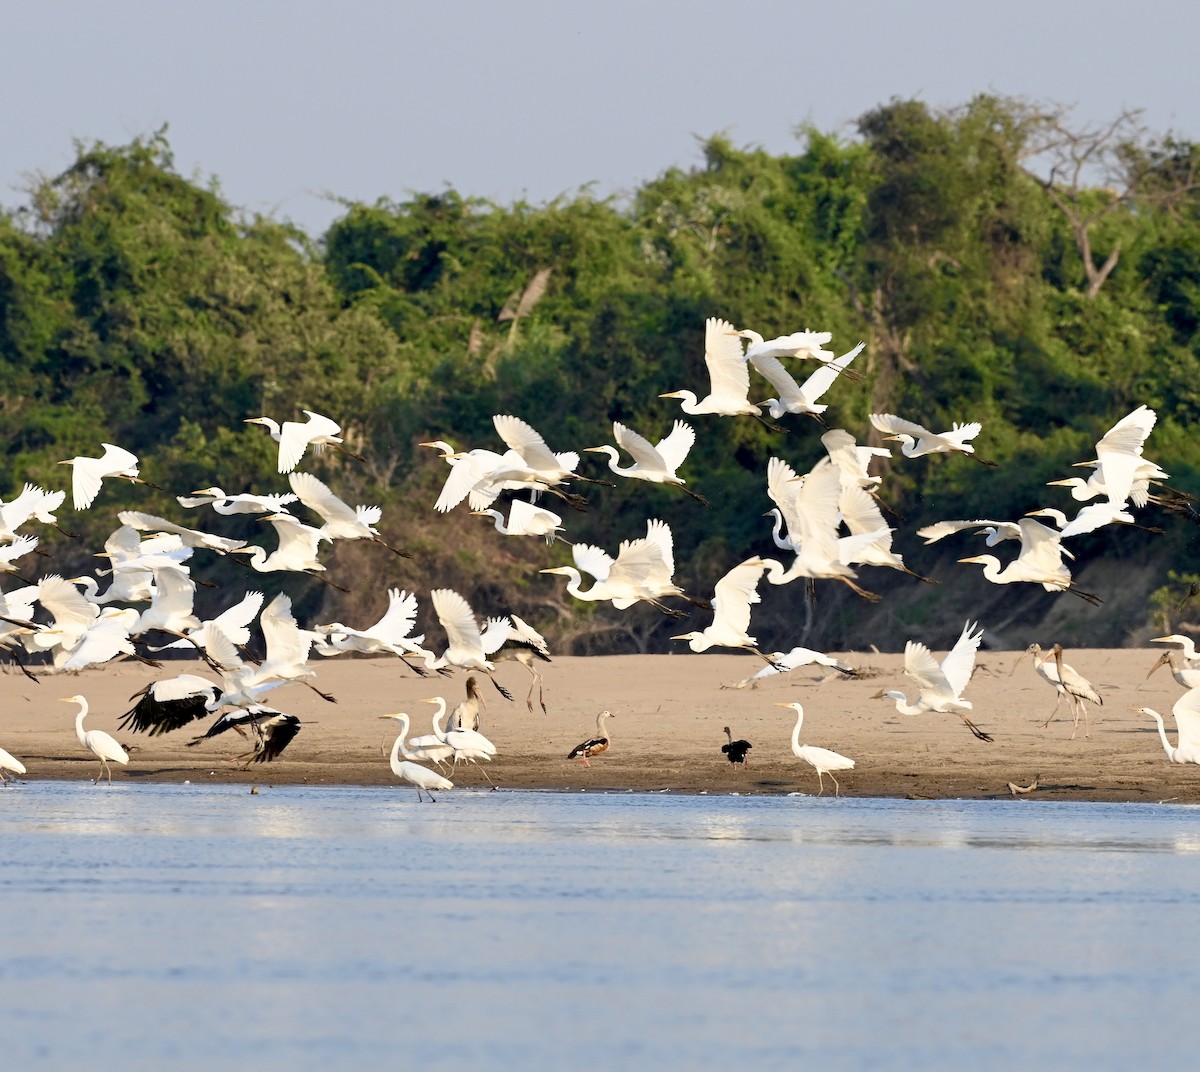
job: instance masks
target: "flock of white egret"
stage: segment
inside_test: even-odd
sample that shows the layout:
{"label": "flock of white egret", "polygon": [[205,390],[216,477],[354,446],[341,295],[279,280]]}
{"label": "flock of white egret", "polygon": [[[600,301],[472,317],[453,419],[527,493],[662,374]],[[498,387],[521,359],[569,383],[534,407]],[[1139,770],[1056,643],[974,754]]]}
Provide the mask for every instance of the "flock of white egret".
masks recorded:
{"label": "flock of white egret", "polygon": [[[18,563],[37,551],[38,537],[18,530],[35,524],[55,525],[66,493],[32,486],[0,506],[0,571],[20,578],[22,586],[0,594],[0,644],[23,668],[27,655],[43,655],[53,672],[68,672],[123,657],[149,661],[151,635],[196,651],[213,673],[155,679],[124,717],[120,727],[157,735],[218,715],[196,743],[233,728],[253,740],[246,762],[271,761],[301,731],[300,719],[263,703],[268,692],[290,681],[316,688],[310,655],[389,654],[422,675],[459,669],[488,677],[508,700],[512,694],[494,678],[498,659],[518,659],[530,673],[529,710],[542,681],[534,660],[550,658],[545,639],[513,613],[480,622],[467,599],[453,589],[434,589],[428,596],[448,642],[439,654],[413,634],[418,611],[417,595],[392,588],[384,617],[362,629],[339,623],[302,628],[285,593],[269,602],[255,590],[209,621],[193,613],[196,584],[188,565],[196,553],[235,556],[253,571],[306,573],[333,585],[321,560],[322,546],[336,540],[369,540],[400,556],[379,534],[380,508],[348,505],[311,473],[295,471],[308,452],[329,448],[349,453],[334,419],[306,410],[303,423],[250,417],[278,442],[278,472],[287,475],[291,492],[229,494],[214,486],[176,496],[181,510],[257,515],[277,537],[271,549],[139,511],[123,510],[103,552],[109,566],[96,577],[23,579]],[[749,629],[759,585],[835,579],[868,601],[880,598],[859,584],[856,566],[886,567],[909,573],[877,499],[882,480],[871,464],[892,455],[887,447],[859,445],[851,431],[828,427],[820,437],[827,455],[803,475],[775,456],[764,472],[775,545],[789,560],[752,556],[731,565],[705,601],[676,585],[673,538],[667,523],[650,517],[645,532],[622,538],[615,553],[570,540],[562,517],[536,501],[544,495],[583,507],[577,483],[606,483],[580,473],[578,451],[553,451],[535,427],[515,415],[499,414],[492,421],[505,450],[458,449],[442,439],[421,444],[438,450],[450,469],[433,507],[444,514],[465,502],[504,536],[536,536],[570,545],[573,566],[546,566],[541,573],[566,577],[570,595],[624,609],[643,602],[675,618],[685,617],[667,601],[679,598],[712,613],[708,625],[674,637],[699,653],[715,647],[751,651],[766,665],[734,688],[815,662],[852,675],[848,665],[810,649],[764,652]],[[1020,551],[1005,564],[992,554],[963,557],[994,583],[1030,583],[1097,602],[1073,583],[1066,540],[1108,524],[1136,524],[1132,510],[1145,505],[1167,474],[1142,454],[1156,414],[1140,405],[1098,441],[1089,477],[1060,480],[1083,505],[1072,519],[1054,508],[1007,520],[945,520],[917,531],[928,544],[969,530],[985,536],[988,548],[1016,540]],[[706,322],[704,355],[711,389],[703,399],[686,389],[659,396],[679,399],[684,413],[770,421],[796,414],[822,419],[829,406],[818,401],[848,376],[862,343],[839,356],[826,349],[830,333],[804,331],[770,340],[714,316]],[[449,713],[441,696],[431,735],[408,740],[409,715],[387,715],[401,723],[389,760],[395,775],[428,795],[453,783],[425,763],[489,762],[497,750],[477,729],[483,698],[471,676],[466,700]],[[985,630],[971,621],[940,663],[923,643],[908,641],[903,670],[919,687],[912,702],[900,691],[881,692],[901,714],[952,713],[982,742],[992,738],[967,716],[972,702],[964,697]],[[609,475],[682,489],[702,506],[708,501],[681,476],[697,434],[691,424],[678,419],[658,441],[614,421],[612,445],[581,448],[605,456]],[[1139,708],[1157,721],[1167,755],[1175,762],[1200,762],[1200,656],[1184,637],[1161,659],[1189,691],[1173,708],[1179,744],[1170,746],[1159,713]],[[983,426],[968,421],[938,434],[905,417],[872,413],[870,424],[907,459],[950,453],[974,454]],[[90,509],[111,478],[145,483],[136,455],[105,443],[100,458],[70,458],[74,509]],[[1097,691],[1064,661],[1060,645],[1046,652],[1032,644],[1036,669],[1090,732],[1085,702],[1102,703]],[[106,732],[82,729],[89,703],[77,694],[76,737],[102,763],[96,782],[129,757]],[[823,776],[854,766],[844,755],[799,743],[804,708],[786,703],[797,715],[792,751]],[[594,736],[569,753],[584,764],[610,747],[603,711]],[[245,649],[256,617],[265,642],[265,658],[254,662]],[[751,403],[751,369],[769,382],[777,397]],[[0,748],[0,778],[26,772],[23,763]],[[726,726],[728,760],[742,764],[751,744],[734,740]],[[793,379],[786,361],[817,364],[802,383]]]}

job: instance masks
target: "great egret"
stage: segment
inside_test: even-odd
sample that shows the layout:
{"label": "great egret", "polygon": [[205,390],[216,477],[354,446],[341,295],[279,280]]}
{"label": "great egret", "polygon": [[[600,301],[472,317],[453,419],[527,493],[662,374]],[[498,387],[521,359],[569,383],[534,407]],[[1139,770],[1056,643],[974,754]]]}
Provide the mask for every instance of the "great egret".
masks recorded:
{"label": "great egret", "polygon": [[[576,543],[571,549],[575,567],[566,566],[542,569],[542,573],[567,576],[569,580],[567,590],[573,597],[587,601],[610,601],[616,609],[625,609],[640,601],[646,602],[673,618],[683,617],[682,613],[666,606],[661,601],[661,597],[671,595],[687,597],[670,579],[673,569],[673,551],[669,544],[670,531],[664,523],[652,521],[648,523],[648,537],[622,541],[616,559],[597,546]],[[582,589],[583,580],[580,570],[595,578],[593,585],[587,590]]]}
{"label": "great egret", "polygon": [[817,771],[819,780],[819,795],[823,794],[823,776],[828,773],[835,786],[835,795],[840,795],[840,786],[833,772],[855,768],[855,761],[829,749],[808,745],[801,745],[799,739],[804,717],[804,709],[800,703],[778,703],[774,706],[790,709],[796,713],[796,723],[791,734],[791,749],[798,758],[809,764]]}
{"label": "great egret", "polygon": [[1063,661],[1063,650],[1061,644],[1056,643],[1051,649],[1043,651],[1037,643],[1032,643],[1013,664],[1010,676],[1026,655],[1033,655],[1036,673],[1056,688],[1056,703],[1054,709],[1041,728],[1047,728],[1057,711],[1063,697],[1067,697],[1073,716],[1072,740],[1076,736],[1080,715],[1084,717],[1085,737],[1091,737],[1085,700],[1102,705],[1103,699],[1088,680],[1074,668]]}
{"label": "great egret", "polygon": [[[885,434],[883,439],[899,441],[904,457],[913,458],[933,453],[963,453],[975,457],[975,447],[969,442],[980,434],[983,426],[978,422],[962,424],[955,422],[951,430],[943,433],[935,433],[920,425],[891,414],[869,414],[870,423],[879,431]],[[991,465],[995,464],[976,458],[984,464]]]}
{"label": "great egret", "polygon": [[723,732],[727,739],[727,743],[721,746],[721,751],[731,764],[744,764],[748,753],[753,745],[745,739],[734,740],[730,728],[725,725]]}
{"label": "great egret", "polygon": [[297,495],[292,493],[259,495],[249,493],[229,494],[218,487],[213,486],[192,492],[189,496],[176,496],[177,500],[182,507],[190,509],[209,504],[217,513],[224,515],[275,513],[286,512],[286,507],[297,500]]}
{"label": "great egret", "polygon": [[486,673],[498,691],[508,700],[512,700],[512,693],[494,679],[495,665],[487,656],[500,648],[506,636],[506,631],[499,629],[491,634],[486,645],[473,610],[463,596],[451,589],[434,589],[430,594],[433,609],[447,636],[447,648],[441,657],[425,664],[427,669],[439,669],[445,665]]}
{"label": "great egret", "polygon": [[315,633],[299,628],[292,613],[290,597],[280,592],[260,615],[259,623],[266,643],[266,658],[259,664],[243,660],[232,642],[218,630],[210,638],[208,653],[222,669],[223,692],[207,706],[211,712],[225,706],[248,707],[258,704],[265,693],[288,682],[298,682],[304,684],[332,703],[334,698],[306,681],[316,673],[306,665]]}
{"label": "great egret", "polygon": [[72,488],[74,509],[81,510],[89,508],[98,495],[104,478],[121,478],[156,488],[140,477],[138,457],[127,450],[109,443],[103,443],[104,453],[98,458],[79,456],[57,463],[72,466]]}
{"label": "great egret", "polygon": [[769,663],[754,674],[730,685],[723,685],[722,688],[741,689],[748,685],[752,688],[757,688],[759,682],[765,678],[788,672],[803,666],[812,665],[825,666],[846,677],[856,677],[856,671],[846,663],[828,655],[802,646],[796,646],[788,652],[776,652],[768,653]]}
{"label": "great egret", "polygon": [[[542,436],[524,420],[511,415],[494,415],[493,424],[498,435],[520,461],[515,464],[503,460],[490,477],[493,483],[515,482],[529,485],[535,489],[553,490],[562,495],[558,488],[570,479],[613,486],[606,481],[581,476],[576,472],[579,462],[579,454],[573,451],[553,453]],[[567,498],[576,507],[585,502],[576,494]]]}
{"label": "great egret", "polygon": [[388,589],[388,608],[382,618],[370,627],[360,630],[338,623],[317,627],[315,631],[319,638],[315,650],[324,657],[349,652],[372,654],[386,652],[398,656],[423,677],[426,673],[419,663],[430,664],[436,662],[436,655],[421,646],[424,635],[410,636],[415,624],[418,608],[416,596],[400,589]]}
{"label": "great egret", "polygon": [[151,651],[195,647],[207,653],[211,638],[218,632],[236,646],[243,647],[249,643],[250,635],[249,626],[261,610],[265,597],[263,592],[251,591],[245,594],[240,601],[211,619],[200,622],[199,627],[186,631],[185,637],[159,648],[152,648]]}
{"label": "great egret", "polygon": [[981,563],[985,579],[998,584],[1019,582],[1038,583],[1047,591],[1067,591],[1094,605],[1101,603],[1097,596],[1081,590],[1073,584],[1070,571],[1063,562],[1064,551],[1061,544],[1061,534],[1030,517],[1022,517],[1018,523],[1021,547],[1018,557],[1003,568],[997,557],[990,555],[975,556],[959,559],[963,563]]}
{"label": "great egret", "polygon": [[841,537],[838,542],[840,560],[844,566],[858,564],[891,568],[927,583],[938,583],[933,579],[919,574],[907,567],[901,555],[892,549],[894,531],[885,521],[881,510],[873,497],[858,484],[848,485],[843,483],[838,500],[839,512],[852,537],[863,537],[863,541],[852,541]]}
{"label": "great egret", "polygon": [[33,583],[27,578],[22,577],[13,563],[36,549],[39,542],[37,537],[23,535],[14,537],[10,543],[0,544],[0,574],[11,573],[27,583]]}
{"label": "great egret", "polygon": [[672,636],[672,640],[687,641],[692,651],[703,652],[712,647],[732,647],[750,651],[770,664],[772,660],[756,647],[757,639],[748,634],[752,605],[762,601],[756,588],[768,564],[762,558],[750,558],[737,565],[716,582],[712,604],[713,622],[703,630]]}
{"label": "great egret", "polygon": [[321,541],[329,542],[330,538],[320,530],[304,524],[291,515],[284,513],[263,516],[258,520],[271,524],[278,536],[278,547],[270,554],[261,546],[240,547],[234,550],[235,554],[248,556],[248,565],[259,572],[273,572],[282,571],[307,573],[317,577],[330,586],[345,591],[342,587],[322,576],[327,568],[316,559]]}
{"label": "great egret", "polygon": [[186,567],[171,563],[160,566],[153,571],[153,597],[150,607],[141,613],[130,636],[138,637],[152,630],[157,630],[183,637],[187,632],[201,628],[201,622],[194,612],[194,600],[197,588]]}
{"label": "great egret", "polygon": [[[480,732],[463,727],[462,729],[448,729],[442,736],[442,742],[452,749],[452,761],[456,766],[460,760],[468,761],[477,766],[480,759],[489,762],[497,753],[496,746]],[[444,713],[446,706],[444,697],[437,696],[428,698],[422,702],[438,705],[440,715]],[[493,789],[497,788],[485,769],[480,766],[480,770]]]}
{"label": "great egret", "polygon": [[832,429],[822,434],[821,439],[831,462],[840,471],[842,487],[855,484],[871,492],[882,482],[882,477],[869,475],[868,467],[874,458],[891,458],[892,454],[888,448],[857,445],[852,435],[843,429]]}
{"label": "great egret", "polygon": [[618,445],[633,457],[634,464],[628,467],[621,467],[619,450],[611,446],[584,448],[588,452],[605,454],[608,458],[610,470],[620,476],[655,483],[676,486],[704,505],[709,502],[700,494],[686,487],[686,482],[676,474],[695,442],[695,430],[685,422],[676,420],[670,433],[654,444],[632,429],[618,422],[613,422],[613,435]]}
{"label": "great egret", "polygon": [[823,347],[832,340],[832,332],[799,331],[768,340],[754,329],[733,330],[732,334],[749,342],[744,355],[748,361],[764,357],[785,357],[829,363],[835,359],[834,353]]}
{"label": "great egret", "polygon": [[748,365],[737,333],[727,321],[712,316],[705,321],[705,361],[710,379],[710,393],[703,399],[698,399],[696,394],[688,389],[662,394],[658,397],[680,399],[683,411],[689,414],[750,415],[762,421],[760,407],[748,401],[750,383]]}
{"label": "great egret", "polygon": [[[986,536],[985,545],[991,548],[1007,540],[1021,540],[1023,534],[1019,522],[1002,521],[987,519],[964,519],[962,520],[943,520],[918,529],[915,534],[923,539],[926,545],[933,544],[950,535],[970,529],[977,529],[976,534]],[[1067,517],[1060,511],[1047,509],[1031,512],[1027,517],[1042,515],[1051,517],[1060,529],[1067,523]],[[1073,560],[1074,556],[1069,550],[1060,547],[1061,555]]]}
{"label": "great egret", "polygon": [[171,534],[178,537],[182,544],[192,548],[205,549],[221,554],[226,554],[245,547],[246,541],[227,538],[203,531],[179,525],[157,516],[137,511],[120,511],[117,516],[122,525],[128,525],[139,531]]}
{"label": "great egret", "polygon": [[1177,727],[1177,745],[1172,747],[1167,737],[1162,716],[1149,707],[1132,708],[1137,712],[1150,716],[1157,722],[1160,738],[1169,760],[1174,763],[1200,763],[1200,690],[1191,689],[1174,703],[1172,711]]}
{"label": "great egret", "polygon": [[444,698],[439,698],[441,702],[432,719],[433,733],[412,738],[406,745],[408,757],[417,760],[426,760],[434,762],[441,769],[443,762],[452,759],[454,748],[445,743],[445,730],[442,724],[448,713]]}
{"label": "great egret", "polygon": [[4,774],[7,770],[11,774],[26,774],[26,768],[23,763],[18,760],[3,748],[0,748],[0,782],[7,786],[10,778]]}
{"label": "great egret", "polygon": [[[789,568],[772,559],[764,560],[768,581],[777,585],[789,583],[798,577],[833,579],[845,584],[863,598],[876,603],[880,597],[855,583],[856,572],[843,562],[843,557],[853,557],[862,549],[890,536],[891,531],[886,525],[871,533],[839,537],[841,480],[839,471],[831,465],[817,467],[802,478],[797,478],[790,466],[779,458],[770,458],[767,470],[768,493],[779,508],[768,512],[776,517],[775,542],[792,550],[796,556]],[[778,535],[781,519],[787,521],[787,537]]]}
{"label": "great egret", "polygon": [[916,702],[910,705],[904,692],[889,690],[875,694],[875,699],[888,698],[894,700],[898,713],[906,715],[915,715],[927,712],[944,712],[957,714],[973,735],[984,741],[992,741],[992,737],[981,730],[964,712],[971,709],[974,705],[962,695],[970,680],[984,630],[975,623],[968,621],[954,646],[940,664],[925,644],[911,640],[906,643],[904,654],[904,673],[917,683],[919,690]]}
{"label": "great egret", "polygon": [[864,349],[866,343],[859,343],[856,347],[837,358],[824,364],[806,378],[802,384],[798,384],[777,358],[766,354],[753,357],[753,346],[748,356],[749,363],[778,391],[778,397],[765,400],[762,404],[767,407],[771,417],[777,419],[787,414],[809,415],[821,421],[820,415],[828,409],[828,405],[818,401],[841,375],[846,374],[849,365]]}
{"label": "great egret", "polygon": [[68,696],[60,701],[79,705],[80,709],[75,720],[75,732],[80,745],[90,751],[101,761],[102,766],[93,782],[98,783],[102,774],[106,774],[111,785],[111,770],[108,765],[110,761],[123,765],[128,763],[128,754],[112,736],[101,730],[84,730],[83,724],[89,709],[88,701],[82,695]]}
{"label": "great egret", "polygon": [[32,518],[42,523],[59,527],[54,511],[61,507],[65,496],[64,490],[50,492],[30,483],[25,483],[21,492],[11,500],[7,502],[0,500],[0,543],[13,540],[18,536],[17,529]]}
{"label": "great egret", "polygon": [[279,443],[278,456],[278,473],[288,473],[294,470],[310,444],[318,451],[328,445],[360,461],[364,459],[345,448],[340,425],[329,417],[307,410],[302,410],[309,419],[304,422],[286,421],[281,425],[271,418],[265,416],[246,419],[244,423],[254,423],[267,427],[272,439]]}
{"label": "great egret", "polygon": [[308,473],[292,473],[289,478],[292,489],[302,503],[321,517],[324,523],[319,531],[330,540],[368,540],[384,547],[401,557],[412,558],[411,554],[393,547],[384,541],[373,526],[380,520],[382,512],[379,506],[363,506],[351,507],[337,496],[320,480]]}
{"label": "great egret", "polygon": [[436,802],[432,789],[447,790],[455,787],[452,782],[439,774],[408,759],[401,760],[399,755],[412,756],[405,746],[405,739],[409,730],[409,716],[405,713],[380,716],[386,719],[394,719],[400,721],[400,732],[393,744],[389,758],[391,768],[396,777],[414,786],[417,790],[419,803],[422,799],[422,789],[428,794],[431,802]]}
{"label": "great egret", "polygon": [[580,758],[583,766],[590,767],[590,757],[600,755],[610,748],[610,739],[606,730],[605,723],[608,718],[616,716],[606,709],[597,715],[595,736],[584,741],[573,748],[567,755],[568,759]]}
{"label": "great egret", "polygon": [[559,535],[563,529],[561,516],[521,499],[513,499],[510,504],[507,521],[501,511],[492,509],[472,510],[472,514],[493,518],[496,531],[507,536],[543,536],[548,544],[557,540],[568,545],[572,542]]}
{"label": "great egret", "polygon": [[1150,643],[1161,643],[1177,645],[1183,657],[1189,665],[1200,662],[1200,651],[1196,648],[1194,640],[1190,637],[1180,634],[1173,634],[1166,636],[1152,639]]}

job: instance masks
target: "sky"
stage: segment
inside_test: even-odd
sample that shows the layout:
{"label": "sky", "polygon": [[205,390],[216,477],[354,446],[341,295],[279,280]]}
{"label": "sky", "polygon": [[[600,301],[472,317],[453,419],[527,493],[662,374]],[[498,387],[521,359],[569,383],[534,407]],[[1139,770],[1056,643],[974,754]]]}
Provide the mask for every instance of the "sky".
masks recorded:
{"label": "sky", "polygon": [[855,118],[892,98],[919,98],[934,108],[962,105],[981,92],[1072,104],[1079,123],[1107,122],[1126,108],[1143,108],[1149,129],[1200,141],[1200,5],[1190,0],[1094,1],[1048,0],[810,3],[803,0],[613,0],[588,6],[540,1],[410,3],[387,0],[208,0],[202,5],[143,0],[59,0],[9,6],[4,13],[5,50],[0,69],[0,207],[22,206],[31,176],[57,174],[74,160],[74,140],[121,145],[166,125],[179,171],[205,181],[215,176],[226,199],[243,210],[292,220],[316,237],[344,210],[340,201],[396,200],[447,188],[504,204],[523,199],[537,204],[588,187],[596,196],[625,195],[672,166],[688,168],[701,162],[700,139],[724,132],[736,146],[795,152],[799,123],[852,138]]}

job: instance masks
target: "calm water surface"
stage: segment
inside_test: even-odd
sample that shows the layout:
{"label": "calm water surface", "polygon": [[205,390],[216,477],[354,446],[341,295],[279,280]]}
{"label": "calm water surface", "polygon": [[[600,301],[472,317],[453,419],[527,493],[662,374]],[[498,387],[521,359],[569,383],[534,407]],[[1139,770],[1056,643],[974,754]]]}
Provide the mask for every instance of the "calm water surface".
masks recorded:
{"label": "calm water surface", "polygon": [[1200,984],[1200,809],[1174,806],[740,797],[458,792],[419,806],[411,789],[245,788],[32,783],[0,791],[0,1022],[7,1068],[308,1068],[591,1069],[1011,1069],[1016,1061],[1055,1069],[1167,1067],[1190,1049]]}

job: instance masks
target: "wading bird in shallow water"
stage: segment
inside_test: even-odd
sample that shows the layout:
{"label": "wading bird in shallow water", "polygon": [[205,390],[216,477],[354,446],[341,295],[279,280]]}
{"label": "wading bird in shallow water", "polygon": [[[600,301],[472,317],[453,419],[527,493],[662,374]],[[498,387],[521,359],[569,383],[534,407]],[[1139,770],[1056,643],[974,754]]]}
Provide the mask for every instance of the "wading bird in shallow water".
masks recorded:
{"label": "wading bird in shallow water", "polygon": [[1200,690],[1193,689],[1183,695],[1173,706],[1172,711],[1177,725],[1177,747],[1172,747],[1167,737],[1162,716],[1151,708],[1146,707],[1132,708],[1133,711],[1150,716],[1157,722],[1160,738],[1169,760],[1174,763],[1200,763]]}
{"label": "wading bird in shallow water", "polygon": [[1085,700],[1102,705],[1103,699],[1088,680],[1074,668],[1063,661],[1063,650],[1061,644],[1055,644],[1051,649],[1043,651],[1038,644],[1032,643],[1014,664],[1010,676],[1027,653],[1035,658],[1035,670],[1041,677],[1056,688],[1056,703],[1054,709],[1041,728],[1047,728],[1057,712],[1063,696],[1067,697],[1073,716],[1072,740],[1076,735],[1081,714],[1085,725],[1085,738],[1090,737],[1090,731]]}
{"label": "wading bird in shallow water", "polygon": [[[10,778],[12,774],[26,774],[26,768],[22,763],[1,747],[0,750],[0,782],[7,786]],[[10,772],[9,776],[5,776],[5,771]]]}
{"label": "wading bird in shallow water", "polygon": [[925,644],[909,640],[905,647],[904,673],[918,683],[919,691],[916,703],[909,705],[904,692],[888,690],[876,693],[874,699],[888,698],[895,701],[897,711],[905,716],[931,712],[944,712],[957,714],[974,736],[984,741],[992,741],[992,737],[981,730],[963,713],[974,706],[962,695],[973,673],[976,656],[984,630],[968,620],[957,642],[940,664]]}
{"label": "wading bird in shallow water", "polygon": [[[400,722],[400,732],[393,744],[389,758],[390,767],[396,777],[412,785],[417,789],[418,801],[422,800],[422,789],[427,793],[431,802],[436,802],[432,789],[447,790],[454,788],[453,782],[432,770],[411,761],[413,757],[404,744],[409,728],[409,716],[405,713],[380,716],[386,719],[394,719]],[[405,760],[400,759],[401,754],[405,756]]]}
{"label": "wading bird in shallow water", "polygon": [[731,764],[744,764],[748,753],[753,745],[745,739],[734,740],[729,726],[727,726],[723,728],[723,732],[727,738],[727,743],[721,746],[721,750]]}
{"label": "wading bird in shallow water", "polygon": [[76,703],[80,708],[75,721],[76,736],[81,746],[89,750],[101,761],[102,767],[93,781],[98,784],[102,775],[106,774],[111,785],[111,770],[108,765],[110,761],[123,765],[128,764],[128,755],[119,743],[109,734],[100,730],[85,731],[83,725],[89,709],[88,702],[81,694],[63,698],[61,702]]}
{"label": "wading bird in shallow water", "polygon": [[590,757],[599,755],[607,751],[610,745],[610,739],[607,734],[605,723],[609,717],[616,717],[609,711],[605,710],[598,714],[596,722],[596,735],[574,747],[568,754],[567,759],[580,758],[584,766],[590,767]]}
{"label": "wading bird in shallow water", "polygon": [[819,780],[819,795],[823,794],[823,775],[828,773],[835,786],[835,795],[840,795],[840,786],[833,773],[834,771],[852,769],[855,765],[855,761],[829,749],[808,745],[801,745],[799,739],[805,711],[800,703],[791,703],[776,703],[778,707],[790,709],[796,713],[797,720],[792,732],[791,743],[793,754],[803,761],[810,764],[817,771]]}

